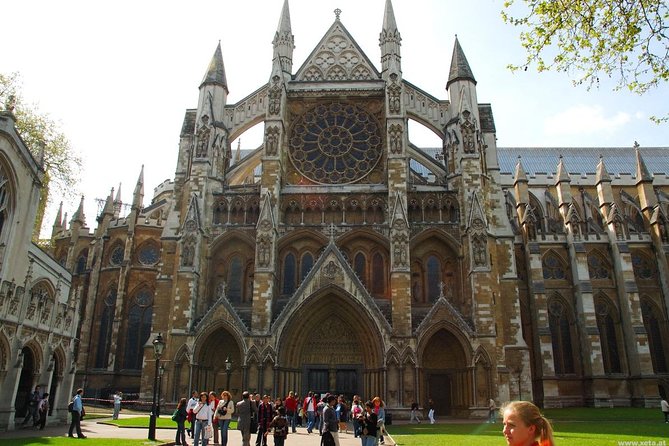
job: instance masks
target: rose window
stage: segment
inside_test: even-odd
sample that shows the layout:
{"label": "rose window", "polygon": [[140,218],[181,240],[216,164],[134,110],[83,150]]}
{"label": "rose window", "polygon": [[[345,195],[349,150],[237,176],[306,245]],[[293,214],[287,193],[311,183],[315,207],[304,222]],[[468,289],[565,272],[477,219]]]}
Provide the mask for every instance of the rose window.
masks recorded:
{"label": "rose window", "polygon": [[289,152],[292,163],[299,172],[314,182],[324,184],[343,184],[352,183],[363,178],[375,167],[382,157],[382,145],[381,128],[378,122],[371,114],[359,107],[351,104],[332,103],[325,105],[320,105],[308,111],[294,122],[290,131]]}

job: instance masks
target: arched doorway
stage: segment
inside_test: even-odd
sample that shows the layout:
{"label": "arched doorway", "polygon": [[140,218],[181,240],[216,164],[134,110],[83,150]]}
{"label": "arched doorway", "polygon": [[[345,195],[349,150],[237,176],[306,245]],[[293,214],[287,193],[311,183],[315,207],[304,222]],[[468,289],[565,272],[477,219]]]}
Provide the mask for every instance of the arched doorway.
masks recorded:
{"label": "arched doorway", "polygon": [[467,355],[460,340],[449,330],[441,328],[430,336],[422,352],[423,385],[425,401],[433,399],[436,416],[448,416],[462,414],[467,410],[471,402],[471,375],[468,368]]}
{"label": "arched doorway", "polygon": [[[234,398],[241,398],[243,378],[243,359],[236,337],[225,328],[220,326],[210,330],[196,346],[196,365],[193,370],[192,389],[200,391],[215,391],[219,393],[224,390],[229,390]],[[226,361],[229,357],[232,365],[229,376],[229,387],[228,384],[228,372],[226,368]]]}
{"label": "arched doorway", "polygon": [[292,389],[304,396],[309,390],[318,393],[334,392],[348,396],[359,394],[366,398],[376,395],[383,395],[384,381],[382,366],[383,337],[378,326],[363,306],[340,289],[331,288],[315,296],[311,296],[288,320],[283,331],[280,335],[278,346],[278,376],[279,394],[285,394]]}
{"label": "arched doorway", "polygon": [[33,382],[35,375],[35,368],[36,364],[34,355],[31,349],[24,346],[21,352],[22,356],[22,368],[19,380],[15,403],[16,414],[15,419],[21,422],[27,413],[29,396],[33,389]]}

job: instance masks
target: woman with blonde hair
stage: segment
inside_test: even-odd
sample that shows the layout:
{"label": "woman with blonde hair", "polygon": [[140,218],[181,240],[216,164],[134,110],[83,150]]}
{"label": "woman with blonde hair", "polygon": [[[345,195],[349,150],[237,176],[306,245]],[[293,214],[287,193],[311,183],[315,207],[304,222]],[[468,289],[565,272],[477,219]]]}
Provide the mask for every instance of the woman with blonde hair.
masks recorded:
{"label": "woman with blonde hair", "polygon": [[506,404],[503,408],[503,434],[509,446],[554,446],[553,434],[553,430],[549,421],[540,413],[539,408],[530,402],[524,401],[514,401]]}

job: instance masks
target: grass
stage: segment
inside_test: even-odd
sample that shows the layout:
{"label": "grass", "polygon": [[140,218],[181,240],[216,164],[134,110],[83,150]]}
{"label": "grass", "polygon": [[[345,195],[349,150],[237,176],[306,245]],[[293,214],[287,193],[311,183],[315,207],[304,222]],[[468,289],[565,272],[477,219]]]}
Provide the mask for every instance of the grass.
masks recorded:
{"label": "grass", "polygon": [[[545,410],[545,414],[553,423],[557,446],[575,444],[582,446],[608,446],[621,444],[626,441],[649,442],[645,444],[665,445],[669,434],[669,427],[663,421],[662,413],[657,409],[618,408],[609,409],[574,408]],[[501,422],[490,424],[483,422],[477,423],[461,423],[406,425],[398,425],[388,426],[388,431],[399,446],[441,446],[445,444],[480,446],[498,446],[504,444]]]}
{"label": "grass", "polygon": [[[41,437],[39,438],[28,438],[0,439],[0,446],[42,446],[46,445],[53,446],[71,446],[76,444],[81,445],[82,441],[77,438],[57,437]],[[163,442],[157,441],[124,439],[122,442],[123,446],[150,446],[163,444]],[[119,446],[119,439],[107,439],[95,438],[94,441],[95,446]]]}
{"label": "grass", "polygon": [[[113,425],[124,428],[144,428],[148,427],[149,419],[147,416],[141,417],[123,418],[116,420],[109,420],[104,422],[104,424]],[[165,415],[156,419],[156,427],[162,429],[176,429],[176,423],[171,420],[171,415]],[[232,420],[229,426],[229,429],[236,429],[237,424],[236,420]]]}

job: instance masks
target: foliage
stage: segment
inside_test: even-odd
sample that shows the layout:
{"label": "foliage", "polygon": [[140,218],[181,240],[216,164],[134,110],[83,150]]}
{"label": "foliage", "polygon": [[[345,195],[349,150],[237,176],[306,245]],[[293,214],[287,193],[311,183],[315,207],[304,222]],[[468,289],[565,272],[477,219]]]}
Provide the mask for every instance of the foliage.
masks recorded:
{"label": "foliage", "polygon": [[59,125],[47,114],[39,112],[37,106],[26,104],[22,99],[18,72],[7,75],[0,73],[0,103],[5,104],[6,108],[13,108],[13,112],[16,118],[16,128],[26,146],[38,162],[43,162],[45,173],[43,180],[43,187],[35,230],[38,235],[44,211],[53,193],[68,198],[72,198],[79,179],[78,177],[81,166],[81,159],[74,151],[68,139],[62,132]]}
{"label": "foliage", "polygon": [[510,66],[511,70],[525,69],[534,64],[539,71],[551,70],[576,74],[575,84],[585,84],[588,88],[598,84],[600,74],[617,80],[617,89],[626,88],[635,93],[643,94],[669,80],[669,4],[664,0],[633,0],[621,1],[599,0],[579,0],[567,2],[548,0],[522,0],[526,8],[518,15],[512,11],[515,0],[505,0],[502,16],[505,22],[523,28],[520,37],[522,46],[526,49],[527,58],[523,64]]}

